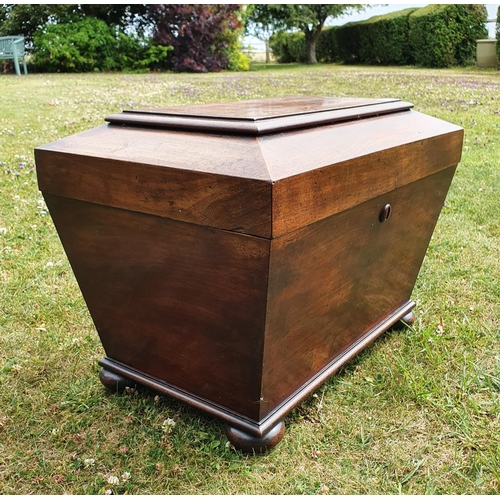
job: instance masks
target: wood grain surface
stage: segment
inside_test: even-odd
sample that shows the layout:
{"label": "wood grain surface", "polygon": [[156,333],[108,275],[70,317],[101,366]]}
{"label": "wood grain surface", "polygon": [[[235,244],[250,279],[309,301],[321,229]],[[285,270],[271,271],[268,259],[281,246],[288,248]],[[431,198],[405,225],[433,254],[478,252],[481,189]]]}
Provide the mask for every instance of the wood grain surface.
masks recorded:
{"label": "wood grain surface", "polygon": [[[229,141],[223,148],[220,140],[176,133],[162,134],[149,131],[103,127],[39,148],[35,151],[40,191],[74,199],[161,216],[181,221],[266,237],[271,237],[271,183],[262,179],[259,162],[263,163],[260,150],[254,140],[237,138]],[[230,174],[216,175],[209,170],[217,172],[227,170]],[[201,164],[203,168],[195,168]]]}
{"label": "wood grain surface", "polygon": [[47,204],[108,357],[258,421],[269,260],[269,240],[199,226],[45,194]]}
{"label": "wood grain surface", "polygon": [[[381,321],[409,299],[455,169],[452,167],[388,193],[272,241],[262,389],[262,418],[332,360],[348,348],[365,332]],[[380,210],[387,202],[392,206],[391,216],[383,224],[379,220]]]}
{"label": "wood grain surface", "polygon": [[38,148],[35,153],[41,191],[90,202],[156,215],[186,222],[269,238],[276,237],[356,205],[381,194],[458,163],[464,132],[457,126],[411,111],[386,116],[254,138],[128,127],[105,126]]}
{"label": "wood grain surface", "polygon": [[[233,116],[230,116],[230,106],[223,110],[217,104],[209,108],[214,111],[207,116],[191,115],[178,112],[184,107],[174,108],[174,112],[158,110],[133,111],[107,116],[105,121],[120,125],[130,125],[138,127],[146,127],[151,129],[160,128],[175,130],[199,131],[205,133],[219,133],[258,136],[267,134],[307,128],[313,126],[326,125],[342,122],[406,111],[413,106],[409,103],[397,100],[351,99],[332,99],[340,104],[311,111],[314,105],[299,106],[299,112],[278,106],[278,110],[244,108],[245,112],[252,111],[246,115],[244,112],[239,114],[237,106],[232,110]],[[260,117],[259,112],[272,115]],[[191,107],[198,109],[204,105]]]}
{"label": "wood grain surface", "polygon": [[346,209],[451,166],[457,165],[460,159],[463,131],[458,127],[415,112],[408,112],[356,122],[350,122],[332,127],[324,127],[272,137],[264,137],[259,140],[271,177],[276,181],[273,187],[273,237],[277,237]]}

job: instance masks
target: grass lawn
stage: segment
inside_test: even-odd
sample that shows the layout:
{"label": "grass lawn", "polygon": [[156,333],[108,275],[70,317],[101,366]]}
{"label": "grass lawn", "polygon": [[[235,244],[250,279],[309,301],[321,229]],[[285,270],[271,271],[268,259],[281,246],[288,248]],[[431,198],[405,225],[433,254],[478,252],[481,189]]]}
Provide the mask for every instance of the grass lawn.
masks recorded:
{"label": "grass lawn", "polygon": [[[500,493],[500,73],[496,71],[353,67],[321,65],[315,67],[274,65],[243,73],[197,75],[177,74],[111,74],[0,76],[0,494],[87,494],[107,492],[137,494],[349,494]],[[415,109],[459,125],[466,129],[463,156],[414,290],[417,320],[413,328],[385,334],[286,418],[287,433],[277,448],[264,456],[246,456],[228,447],[221,422],[185,405],[144,390],[115,396],[105,391],[98,380],[98,360],[105,355],[37,185],[33,151],[34,147],[103,123],[104,116],[130,108],[267,97],[286,95],[314,95],[400,98],[415,103]],[[162,425],[170,418],[176,426]]]}

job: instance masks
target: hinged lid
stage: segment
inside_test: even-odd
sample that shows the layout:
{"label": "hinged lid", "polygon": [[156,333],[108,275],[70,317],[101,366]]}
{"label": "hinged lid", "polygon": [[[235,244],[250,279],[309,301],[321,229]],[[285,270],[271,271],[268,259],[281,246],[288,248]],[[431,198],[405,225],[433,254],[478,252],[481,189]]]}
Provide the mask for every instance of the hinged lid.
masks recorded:
{"label": "hinged lid", "polygon": [[463,132],[461,128],[411,110],[411,105],[395,99],[289,97],[126,112],[106,118],[112,123],[36,148],[36,157],[39,185],[42,192],[107,206],[265,238],[276,238],[459,163]]}
{"label": "hinged lid", "polygon": [[110,115],[104,119],[112,124],[141,126],[153,128],[164,128],[190,130],[207,132],[240,134],[257,136],[264,134],[358,119],[407,110],[413,107],[412,104],[395,99],[336,98],[326,97],[286,97],[211,104],[207,104],[138,110],[126,110],[119,114]]}

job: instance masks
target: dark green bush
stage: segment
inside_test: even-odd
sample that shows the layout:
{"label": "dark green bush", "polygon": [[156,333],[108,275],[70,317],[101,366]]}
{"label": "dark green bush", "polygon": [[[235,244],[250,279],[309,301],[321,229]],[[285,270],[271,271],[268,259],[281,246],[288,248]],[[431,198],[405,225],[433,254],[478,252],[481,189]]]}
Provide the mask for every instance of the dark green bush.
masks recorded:
{"label": "dark green bush", "polygon": [[410,45],[416,64],[429,67],[448,67],[458,65],[474,64],[476,57],[476,40],[487,37],[487,31],[485,25],[487,18],[487,12],[484,5],[474,4],[433,5],[417,10],[409,16],[409,22],[410,30],[409,35]]}
{"label": "dark green bush", "polygon": [[55,24],[48,24],[34,33],[34,46],[32,54],[31,64],[39,71],[54,72],[79,72],[159,69],[164,67],[169,47],[155,46],[146,41],[137,39],[118,31],[101,20],[91,17],[87,17],[82,20],[78,20]]}
{"label": "dark green bush", "polygon": [[145,39],[138,39],[132,36],[119,32],[118,35],[118,41],[116,53],[117,64],[115,70],[163,70],[167,69],[168,57],[168,53],[172,50],[172,46],[166,46],[154,44],[151,40]]}
{"label": "dark green bush", "polygon": [[279,32],[270,37],[270,46],[277,61],[281,63],[302,62],[306,62],[305,40],[305,36],[302,32],[292,33]]}

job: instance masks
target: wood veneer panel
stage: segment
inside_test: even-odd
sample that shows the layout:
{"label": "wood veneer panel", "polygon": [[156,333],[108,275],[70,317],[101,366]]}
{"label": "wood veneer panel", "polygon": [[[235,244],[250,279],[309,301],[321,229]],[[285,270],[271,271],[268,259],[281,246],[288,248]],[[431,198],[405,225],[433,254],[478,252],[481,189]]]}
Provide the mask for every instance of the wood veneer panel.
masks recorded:
{"label": "wood veneer panel", "polygon": [[[209,150],[205,156],[205,163],[186,145],[183,158],[175,158],[176,151],[170,151],[169,156],[163,159],[164,164],[173,164],[171,169],[158,164],[161,158],[157,151],[151,155],[151,164],[141,163],[146,160],[146,154],[140,147],[141,136],[136,137],[137,143],[125,133],[117,137],[107,131],[104,135],[96,135],[101,141],[116,140],[115,147],[122,143],[123,149],[112,159],[105,157],[99,158],[92,155],[104,153],[99,147],[91,148],[92,135],[60,141],[57,145],[36,149],[36,158],[40,191],[79,200],[161,216],[196,224],[266,237],[271,236],[271,183],[266,181],[234,176],[238,170],[250,175],[249,164],[254,160],[253,155],[247,156],[244,149],[240,151],[231,175],[215,175],[207,171],[211,168]],[[220,164],[229,161],[223,148],[219,153]],[[69,153],[73,140],[79,145],[73,153]],[[201,162],[205,171],[194,169]],[[253,148],[251,153],[256,154],[260,151]],[[188,164],[192,166],[193,170],[187,169]],[[155,142],[150,142],[153,150]],[[166,143],[170,134],[166,134]]]}
{"label": "wood veneer panel", "polygon": [[[347,349],[363,334],[408,301],[455,169],[452,167],[286,235],[272,240],[268,305],[263,374],[261,419],[263,418],[325,366]],[[392,208],[391,217],[382,224],[379,220],[380,208],[389,202]]]}
{"label": "wood veneer panel", "polygon": [[98,205],[46,194],[45,199],[108,357],[234,411],[258,420],[270,241],[263,239]]}
{"label": "wood veneer panel", "polygon": [[[125,124],[153,129],[160,128],[175,130],[194,130],[204,133],[220,133],[256,136],[327,124],[353,120],[404,111],[411,108],[412,104],[395,100],[355,99],[320,99],[312,100],[304,98],[295,106],[284,99],[273,100],[275,105],[263,105],[253,108],[250,101],[243,101],[229,104],[224,108],[222,104],[208,105],[193,105],[190,112],[182,107],[151,110],[135,110],[107,116],[106,121],[116,124]],[[326,106],[321,106],[325,101],[332,104]]]}
{"label": "wood veneer panel", "polygon": [[272,178],[275,182],[273,189],[273,237],[277,237],[344,210],[370,199],[458,163],[463,139],[463,129],[415,112],[407,112],[393,115],[332,126],[261,138],[260,144]]}

